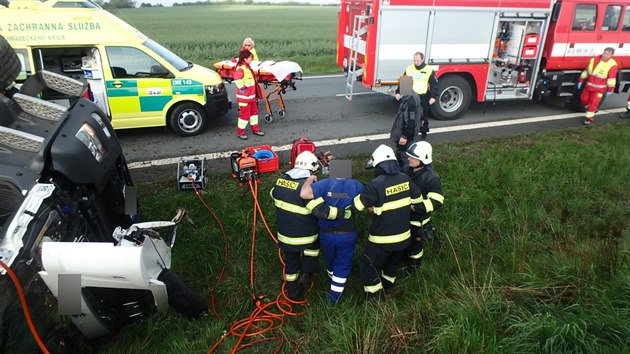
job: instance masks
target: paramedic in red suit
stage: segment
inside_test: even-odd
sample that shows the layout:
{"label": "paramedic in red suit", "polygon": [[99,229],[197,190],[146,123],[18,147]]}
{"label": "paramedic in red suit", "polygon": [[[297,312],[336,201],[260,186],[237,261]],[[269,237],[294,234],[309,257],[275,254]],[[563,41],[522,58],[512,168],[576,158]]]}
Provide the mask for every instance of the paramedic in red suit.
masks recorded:
{"label": "paramedic in red suit", "polygon": [[601,55],[591,58],[588,66],[581,74],[577,86],[578,90],[584,86],[580,96],[581,103],[586,107],[586,112],[584,124],[588,125],[592,123],[601,100],[604,95],[609,96],[613,92],[616,82],[616,77],[618,69],[616,61],[611,57],[614,53],[614,49],[608,46]]}
{"label": "paramedic in red suit", "polygon": [[256,76],[250,65],[254,55],[248,50],[242,50],[239,55],[233,79],[236,86],[236,97],[239,107],[239,115],[237,127],[237,137],[245,141],[248,138],[244,131],[249,121],[253,134],[263,137],[264,133],[260,129],[258,123],[258,99],[262,97],[262,90],[256,80]]}

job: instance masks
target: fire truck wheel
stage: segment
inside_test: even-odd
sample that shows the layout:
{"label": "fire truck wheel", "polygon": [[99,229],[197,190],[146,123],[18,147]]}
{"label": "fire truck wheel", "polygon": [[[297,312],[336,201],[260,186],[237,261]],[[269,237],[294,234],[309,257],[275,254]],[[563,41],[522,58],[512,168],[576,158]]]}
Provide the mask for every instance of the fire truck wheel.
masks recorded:
{"label": "fire truck wheel", "polygon": [[195,103],[183,103],[178,105],[171,111],[170,118],[170,126],[173,131],[179,135],[184,136],[191,136],[199,134],[205,129],[207,122],[206,114],[201,106]]}
{"label": "fire truck wheel", "polygon": [[21,64],[18,57],[16,53],[4,37],[0,35],[0,68],[2,68],[0,71],[0,91],[6,88],[13,83],[13,82],[17,77],[19,73],[21,68]]}
{"label": "fire truck wheel", "polygon": [[469,107],[471,100],[471,87],[467,80],[460,76],[455,75],[451,75],[440,79],[438,82],[438,88],[439,92],[437,100],[431,107],[431,110],[435,118],[439,120],[453,120],[459,118]]}

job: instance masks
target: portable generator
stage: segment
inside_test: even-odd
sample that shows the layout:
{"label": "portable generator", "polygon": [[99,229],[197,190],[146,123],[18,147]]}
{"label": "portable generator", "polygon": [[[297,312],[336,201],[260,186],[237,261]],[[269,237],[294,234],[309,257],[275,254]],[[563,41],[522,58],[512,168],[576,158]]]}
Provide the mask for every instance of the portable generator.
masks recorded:
{"label": "portable generator", "polygon": [[256,171],[257,167],[257,162],[256,158],[246,151],[241,151],[230,154],[232,176],[234,179],[238,179],[239,183],[243,185],[249,181],[254,180],[258,178]]}
{"label": "portable generator", "polygon": [[178,162],[178,170],[177,174],[178,180],[178,186],[179,190],[200,189],[204,189],[207,183],[206,168],[206,159],[194,158],[195,159],[185,160],[183,159]]}

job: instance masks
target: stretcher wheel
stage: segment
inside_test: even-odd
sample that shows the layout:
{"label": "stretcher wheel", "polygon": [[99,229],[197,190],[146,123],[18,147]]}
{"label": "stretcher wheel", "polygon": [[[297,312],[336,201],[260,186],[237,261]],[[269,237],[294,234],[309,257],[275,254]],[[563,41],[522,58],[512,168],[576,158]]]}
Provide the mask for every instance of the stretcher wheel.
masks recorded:
{"label": "stretcher wheel", "polygon": [[281,110],[283,109],[280,110],[277,112],[278,114],[281,118],[286,116],[286,114],[285,110]]}
{"label": "stretcher wheel", "polygon": [[273,121],[273,116],[270,114],[266,115],[265,114],[264,121],[267,123],[272,123]]}

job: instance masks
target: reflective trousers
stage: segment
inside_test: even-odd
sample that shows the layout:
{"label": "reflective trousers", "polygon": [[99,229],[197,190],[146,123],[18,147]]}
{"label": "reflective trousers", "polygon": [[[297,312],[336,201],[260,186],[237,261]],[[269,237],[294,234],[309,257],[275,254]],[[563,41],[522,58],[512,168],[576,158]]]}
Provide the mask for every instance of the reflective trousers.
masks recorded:
{"label": "reflective trousers", "polygon": [[344,289],[348,277],[351,271],[353,254],[356,248],[358,235],[357,231],[344,233],[327,233],[320,231],[320,241],[321,247],[324,257],[330,283],[329,302],[333,304],[338,302]]}
{"label": "reflective trousers", "polygon": [[585,117],[590,120],[594,118],[596,110],[597,111],[602,98],[606,91],[599,91],[591,90],[587,87],[583,89],[580,95],[580,100],[582,104],[586,107],[586,112]]}
{"label": "reflective trousers", "polygon": [[258,112],[259,114],[258,105],[258,101],[246,103],[244,102],[239,102],[239,114],[237,126],[237,135],[244,135],[248,123],[250,123],[252,131],[255,132],[259,131],[260,129],[258,125]]}
{"label": "reflective trousers", "polygon": [[388,251],[371,242],[368,242],[361,257],[361,273],[364,290],[366,295],[375,294],[393,286],[400,263],[405,254],[405,249],[398,251]]}

